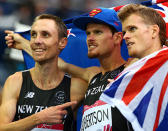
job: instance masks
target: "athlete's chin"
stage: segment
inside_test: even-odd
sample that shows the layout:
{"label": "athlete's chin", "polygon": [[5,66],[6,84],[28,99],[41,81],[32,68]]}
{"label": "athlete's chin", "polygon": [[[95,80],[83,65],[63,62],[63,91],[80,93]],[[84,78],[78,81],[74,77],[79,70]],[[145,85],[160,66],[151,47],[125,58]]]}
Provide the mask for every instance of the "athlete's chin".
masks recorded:
{"label": "athlete's chin", "polygon": [[135,58],[137,57],[137,53],[135,52],[131,52],[130,50],[129,55],[130,57]]}
{"label": "athlete's chin", "polygon": [[92,59],[93,58],[97,58],[98,56],[99,55],[95,54],[88,53],[88,58]]}
{"label": "athlete's chin", "polygon": [[36,62],[40,62],[45,61],[45,58],[43,57],[37,56],[39,57],[33,57],[34,61]]}
{"label": "athlete's chin", "polygon": [[34,59],[35,62],[39,62],[39,63],[44,61],[44,59],[36,59],[38,58]]}

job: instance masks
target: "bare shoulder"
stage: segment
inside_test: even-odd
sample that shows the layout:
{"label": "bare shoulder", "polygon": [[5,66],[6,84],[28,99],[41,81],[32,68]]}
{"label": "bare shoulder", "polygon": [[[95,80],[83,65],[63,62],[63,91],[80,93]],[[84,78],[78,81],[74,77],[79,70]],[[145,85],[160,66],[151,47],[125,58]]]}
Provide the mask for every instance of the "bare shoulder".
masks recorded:
{"label": "bare shoulder", "polygon": [[15,73],[9,76],[8,79],[11,80],[22,79],[22,72],[15,72]]}
{"label": "bare shoulder", "polygon": [[4,93],[5,93],[9,92],[10,89],[10,95],[11,94],[16,94],[14,95],[18,96],[18,94],[20,91],[22,83],[22,72],[18,72],[14,73],[14,74],[9,76],[6,81],[4,85],[3,92]]}
{"label": "bare shoulder", "polygon": [[86,71],[88,75],[87,78],[88,76],[88,81],[86,81],[83,79],[75,77],[71,77],[71,85],[73,89],[74,85],[76,88],[76,86],[85,87],[85,90],[87,88],[86,85],[88,86],[89,82],[93,77],[94,76],[99,73],[101,72],[100,67],[94,66],[86,68],[85,72]]}
{"label": "bare shoulder", "polygon": [[14,73],[14,74],[9,76],[6,81],[5,84],[6,85],[11,85],[11,83],[14,87],[14,85],[18,85],[21,81],[22,83],[22,72],[18,72]]}
{"label": "bare shoulder", "polygon": [[92,78],[97,74],[101,72],[101,71],[100,67],[96,66],[94,66],[90,67],[86,68],[86,69],[88,76],[89,79],[88,84]]}
{"label": "bare shoulder", "polygon": [[84,85],[87,85],[87,82],[84,80],[79,78],[73,77],[71,77],[71,86],[73,87],[75,85],[82,85],[80,84]]}
{"label": "bare shoulder", "polygon": [[101,71],[100,67],[96,66],[92,66],[92,67],[85,68],[86,74],[89,74],[87,76],[89,81],[86,81],[83,79],[75,77],[71,77],[71,81],[72,85],[73,83],[78,85],[83,84],[85,85],[89,83],[89,82],[93,77],[94,76],[99,73],[101,72]]}
{"label": "bare shoulder", "polygon": [[97,73],[101,72],[101,71],[100,67],[96,66],[90,66],[92,67],[88,67],[87,70],[93,73]]}

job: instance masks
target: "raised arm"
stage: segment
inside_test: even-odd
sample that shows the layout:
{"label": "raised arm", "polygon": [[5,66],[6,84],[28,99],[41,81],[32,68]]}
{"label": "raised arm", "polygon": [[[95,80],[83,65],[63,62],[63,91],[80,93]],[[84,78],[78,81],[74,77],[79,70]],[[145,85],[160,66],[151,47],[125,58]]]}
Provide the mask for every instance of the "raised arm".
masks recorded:
{"label": "raised arm", "polygon": [[66,72],[74,77],[82,79],[88,83],[89,83],[91,79],[92,79],[94,75],[100,72],[100,68],[95,66],[86,68],[82,68],[71,64],[67,63],[63,60],[60,58],[58,60],[58,67],[65,72]]}
{"label": "raised arm", "polygon": [[19,34],[17,33],[12,32],[14,31],[6,30],[5,32],[7,35],[5,38],[7,46],[10,48],[15,48],[16,49],[23,50],[29,54],[31,56],[32,56],[31,49],[30,50],[29,40],[28,40],[24,38]]}
{"label": "raised arm", "polygon": [[26,131],[31,129],[35,127],[36,125],[44,123],[47,124],[54,124],[61,123],[63,116],[68,112],[64,109],[66,108],[75,104],[76,104],[76,102],[72,102],[66,103],[62,105],[50,107],[46,109],[42,110],[42,111],[32,115],[20,120],[13,122],[12,122],[14,118],[16,111],[16,105],[19,94],[21,87],[22,81],[22,77],[21,72],[19,72],[9,77],[5,83],[3,90],[2,97],[2,103],[0,107],[0,131]]}

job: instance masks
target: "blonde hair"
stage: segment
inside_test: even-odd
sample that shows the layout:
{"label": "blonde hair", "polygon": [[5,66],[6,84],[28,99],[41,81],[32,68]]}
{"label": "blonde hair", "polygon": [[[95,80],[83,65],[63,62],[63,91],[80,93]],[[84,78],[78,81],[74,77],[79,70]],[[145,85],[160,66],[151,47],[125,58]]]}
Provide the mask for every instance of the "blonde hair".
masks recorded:
{"label": "blonde hair", "polygon": [[160,14],[155,10],[152,8],[147,7],[139,4],[130,4],[128,5],[123,7],[118,14],[119,18],[121,21],[122,22],[128,17],[133,14],[139,15],[139,16],[143,18],[145,23],[154,25],[154,24],[158,25],[159,29],[160,29],[159,32],[159,36],[161,44],[164,45],[166,44],[166,24],[164,20]]}

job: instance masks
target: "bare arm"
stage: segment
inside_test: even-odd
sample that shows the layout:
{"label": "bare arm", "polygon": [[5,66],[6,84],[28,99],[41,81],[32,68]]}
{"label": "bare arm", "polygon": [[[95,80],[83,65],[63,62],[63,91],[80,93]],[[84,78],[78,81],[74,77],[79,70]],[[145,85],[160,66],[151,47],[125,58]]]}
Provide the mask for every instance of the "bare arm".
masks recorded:
{"label": "bare arm", "polygon": [[73,107],[73,109],[76,109],[76,107],[80,106],[81,101],[84,99],[85,94],[88,87],[88,85],[84,80],[77,78],[72,77],[71,80],[71,90],[70,95],[71,101],[77,101],[78,104]]}
{"label": "bare arm", "polygon": [[84,80],[77,78],[71,78],[71,90],[70,95],[71,101],[77,101],[77,104],[73,106],[72,107],[74,114],[73,112],[74,116],[74,119],[78,118],[77,117],[77,113],[78,109],[81,105],[82,104],[82,100],[84,99],[85,94],[88,87],[87,81],[86,83]]}
{"label": "bare arm", "polygon": [[7,46],[10,48],[15,48],[16,49],[23,50],[29,54],[31,57],[32,55],[30,45],[28,40],[24,38],[19,34],[17,33],[12,32],[14,31],[6,30],[5,32],[7,35],[5,38]]}
{"label": "bare arm", "polygon": [[87,82],[88,83],[89,83],[93,76],[98,73],[100,72],[100,68],[95,66],[86,68],[82,68],[71,64],[67,63],[60,58],[58,60],[58,67],[65,72],[69,73],[71,75],[76,78],[79,78]]}
{"label": "bare arm", "polygon": [[19,72],[9,77],[5,83],[3,90],[2,97],[2,103],[0,107],[0,131],[26,131],[31,129],[35,127],[36,125],[44,123],[49,124],[54,124],[61,123],[64,115],[68,113],[67,112],[65,109],[67,107],[76,104],[76,102],[72,102],[66,103],[62,105],[50,107],[39,112],[35,114],[20,120],[13,122],[12,121],[15,115],[16,111],[16,105],[20,90],[22,82],[22,77],[21,72]]}

